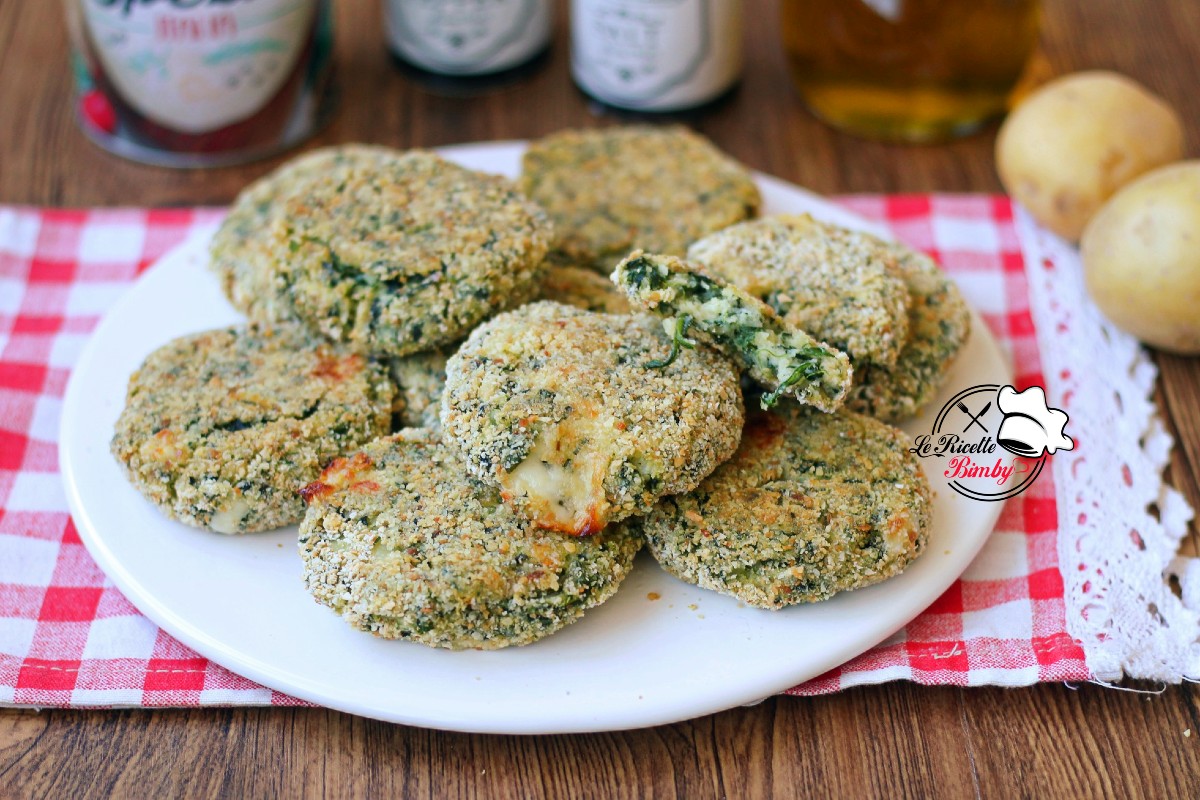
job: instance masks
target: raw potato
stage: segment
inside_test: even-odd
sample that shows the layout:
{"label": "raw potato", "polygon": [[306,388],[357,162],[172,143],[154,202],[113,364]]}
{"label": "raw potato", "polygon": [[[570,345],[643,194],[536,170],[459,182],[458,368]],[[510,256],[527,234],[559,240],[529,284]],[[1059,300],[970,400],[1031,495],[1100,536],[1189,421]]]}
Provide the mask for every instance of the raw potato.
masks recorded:
{"label": "raw potato", "polygon": [[1200,161],[1193,160],[1158,169],[1125,186],[1104,206],[1087,227],[1081,245],[1086,284],[1098,307],[1118,326],[1147,343],[1165,350],[1189,355],[1200,353]]}
{"label": "raw potato", "polygon": [[1183,155],[1183,130],[1179,116],[1166,102],[1129,78],[1110,72],[1095,71],[1071,74],[1050,82],[1029,96],[1010,115],[999,132],[996,148],[997,170],[1006,190],[1044,226],[1073,242],[1078,240],[1089,219],[1117,189],[1136,177],[1156,167],[1179,160]]}

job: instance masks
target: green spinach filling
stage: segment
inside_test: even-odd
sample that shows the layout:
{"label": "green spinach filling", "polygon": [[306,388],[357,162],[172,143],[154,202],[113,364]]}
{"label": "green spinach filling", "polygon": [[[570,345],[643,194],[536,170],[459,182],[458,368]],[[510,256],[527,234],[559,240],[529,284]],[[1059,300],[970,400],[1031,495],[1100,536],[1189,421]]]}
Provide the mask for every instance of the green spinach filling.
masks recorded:
{"label": "green spinach filling", "polygon": [[[675,319],[670,352],[666,357],[646,362],[647,368],[662,368],[673,363],[682,348],[694,348],[695,342],[686,335],[690,327],[702,331],[716,345],[751,369],[757,369],[776,379],[778,384],[762,395],[760,402],[763,409],[773,407],[781,396],[810,386],[833,399],[839,396],[843,389],[836,375],[827,374],[826,361],[837,358],[837,352],[800,332],[793,333],[774,324],[736,291],[701,273],[681,270],[674,271],[646,256],[636,256],[618,266],[617,279],[633,296],[665,291],[666,297],[656,298],[655,312]],[[725,310],[704,309],[714,299],[727,306]],[[760,339],[764,332],[771,338],[770,347],[764,347]],[[798,337],[809,341],[803,344],[795,342]]]}

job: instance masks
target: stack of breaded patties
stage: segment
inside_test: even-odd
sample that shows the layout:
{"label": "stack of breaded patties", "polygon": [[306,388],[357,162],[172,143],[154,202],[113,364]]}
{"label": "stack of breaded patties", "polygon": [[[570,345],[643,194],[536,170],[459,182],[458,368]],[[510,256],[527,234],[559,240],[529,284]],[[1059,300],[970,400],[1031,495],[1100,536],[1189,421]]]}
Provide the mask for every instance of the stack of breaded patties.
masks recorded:
{"label": "stack of breaded patties", "polygon": [[[458,167],[429,152],[355,146],[318,151],[293,161],[243,191],[212,243],[212,264],[226,294],[251,324],[177,340],[155,352],[133,379],[112,449],[140,491],[173,518],[229,534],[299,523],[305,583],[316,599],[365,632],[447,648],[495,648],[532,642],[561,628],[615,593],[645,541],[668,572],[768,609],[814,601],[894,575],[922,550],[930,522],[930,491],[902,433],[843,405],[893,421],[912,414],[931,398],[967,334],[966,306],[930,260],[904,248],[800,217],[756,218],[761,201],[751,174],[704,139],[682,128],[632,127],[558,133],[529,147],[519,183]],[[766,408],[746,416],[743,386]]]}
{"label": "stack of breaded patties", "polygon": [[856,377],[846,404],[853,409],[893,423],[905,420],[926,406],[941,386],[953,359],[969,335],[970,319],[967,307],[956,287],[929,258],[899,244],[886,242],[868,234],[819,222],[807,215],[779,215],[736,225],[695,242],[689,247],[688,257],[716,276],[740,287],[772,308],[783,320],[844,351],[852,361]]}

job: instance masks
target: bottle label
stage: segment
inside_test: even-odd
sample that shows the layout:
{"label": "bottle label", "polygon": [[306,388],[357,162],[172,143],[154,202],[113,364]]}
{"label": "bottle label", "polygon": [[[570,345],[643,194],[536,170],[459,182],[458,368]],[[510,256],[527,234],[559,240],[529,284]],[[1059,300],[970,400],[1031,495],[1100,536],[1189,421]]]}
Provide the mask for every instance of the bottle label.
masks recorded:
{"label": "bottle label", "polygon": [[311,34],[317,0],[76,0],[82,5],[83,28],[105,76],[130,106],[155,123],[184,133],[195,134],[216,130],[253,115],[277,94],[292,72]]}
{"label": "bottle label", "polygon": [[526,62],[549,43],[552,9],[550,0],[388,0],[385,6],[385,23],[388,40],[399,55],[422,68],[445,74],[476,75],[505,69]]}
{"label": "bottle label", "polygon": [[730,86],[741,70],[741,30],[740,3],[733,0],[573,0],[572,66],[576,79],[585,90],[604,101],[623,106],[651,110],[667,110],[705,102]]}

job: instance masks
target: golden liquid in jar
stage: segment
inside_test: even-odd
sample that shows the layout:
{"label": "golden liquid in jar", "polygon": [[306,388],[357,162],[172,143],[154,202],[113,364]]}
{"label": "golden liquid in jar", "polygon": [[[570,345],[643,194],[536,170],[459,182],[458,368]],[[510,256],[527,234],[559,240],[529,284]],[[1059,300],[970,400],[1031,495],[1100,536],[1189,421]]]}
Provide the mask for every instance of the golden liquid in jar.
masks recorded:
{"label": "golden liquid in jar", "polygon": [[1008,96],[1018,82],[1038,40],[1039,0],[781,0],[783,41],[794,81],[805,102],[816,115],[845,130],[870,137],[909,141],[932,141],[966,133],[1004,111]]}

